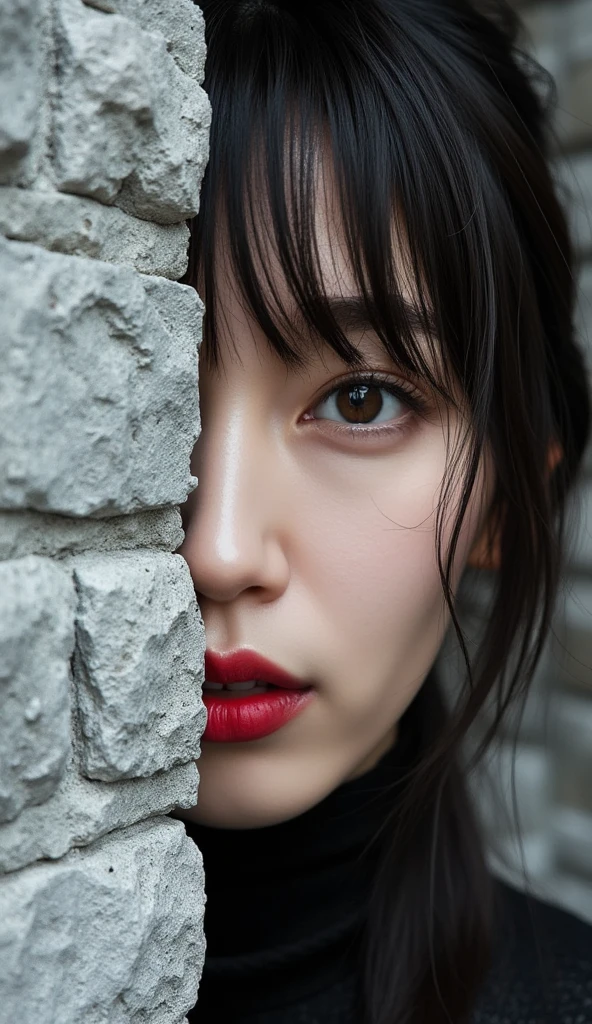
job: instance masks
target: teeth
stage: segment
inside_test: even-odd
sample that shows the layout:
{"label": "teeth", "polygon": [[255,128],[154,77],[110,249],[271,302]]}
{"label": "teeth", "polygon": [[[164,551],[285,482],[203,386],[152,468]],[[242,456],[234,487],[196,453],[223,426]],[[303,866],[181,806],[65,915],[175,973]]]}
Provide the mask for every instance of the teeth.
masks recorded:
{"label": "teeth", "polygon": [[250,680],[229,684],[220,684],[209,681],[204,681],[203,688],[204,691],[223,691],[227,692],[246,691],[255,694],[266,692],[271,687],[267,684],[258,682],[257,680]]}

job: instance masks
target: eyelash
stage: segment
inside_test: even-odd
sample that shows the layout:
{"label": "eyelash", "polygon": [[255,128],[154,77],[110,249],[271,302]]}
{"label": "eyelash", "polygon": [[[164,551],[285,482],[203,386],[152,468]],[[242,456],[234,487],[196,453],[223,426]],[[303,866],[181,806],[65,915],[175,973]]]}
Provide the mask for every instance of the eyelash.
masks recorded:
{"label": "eyelash", "polygon": [[396,434],[400,434],[410,426],[409,420],[427,415],[428,403],[424,395],[416,388],[408,382],[400,381],[396,383],[386,375],[376,372],[343,378],[321,395],[315,403],[315,408],[343,389],[357,385],[375,387],[390,394],[405,405],[408,412],[396,420],[375,426],[371,424],[341,424],[324,418],[312,419],[315,424],[324,424],[323,429],[340,436],[346,433],[358,439]]}

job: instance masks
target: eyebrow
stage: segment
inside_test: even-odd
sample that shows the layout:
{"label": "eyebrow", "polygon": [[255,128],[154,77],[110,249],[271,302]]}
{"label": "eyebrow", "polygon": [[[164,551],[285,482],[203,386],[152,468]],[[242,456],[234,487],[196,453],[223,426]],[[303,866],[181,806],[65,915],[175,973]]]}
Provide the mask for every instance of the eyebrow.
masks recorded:
{"label": "eyebrow", "polygon": [[[330,311],[341,328],[356,330],[373,330],[374,328],[367,303],[358,295],[347,296],[338,295],[326,297],[326,301]],[[401,307],[409,325],[414,332],[426,334],[426,330],[433,337],[437,335],[435,320],[431,311],[427,309],[425,317],[421,316],[415,305],[400,296],[393,297],[392,301]],[[294,320],[300,319],[301,315],[297,310],[294,316]],[[375,321],[379,316],[375,315]]]}

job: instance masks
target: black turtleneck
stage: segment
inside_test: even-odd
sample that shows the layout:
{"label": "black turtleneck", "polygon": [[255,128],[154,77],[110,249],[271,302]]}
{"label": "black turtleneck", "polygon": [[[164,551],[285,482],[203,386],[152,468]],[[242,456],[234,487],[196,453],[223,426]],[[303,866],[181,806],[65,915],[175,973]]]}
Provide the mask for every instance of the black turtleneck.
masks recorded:
{"label": "black turtleneck", "polygon": [[[416,750],[415,728],[406,713],[399,724],[399,739],[368,773],[344,783],[313,808],[286,822],[257,829],[220,829],[185,821],[186,833],[197,843],[204,857],[206,898],[205,927],[207,950],[197,1005],[188,1017],[190,1024],[361,1024],[359,993],[361,928],[380,844],[371,842],[397,800],[398,784]],[[500,910],[495,960],[470,1024],[572,1024],[592,1024],[592,928],[574,917],[496,881]]]}
{"label": "black turtleneck", "polygon": [[356,951],[379,844],[371,842],[394,803],[398,780],[403,772],[411,744],[401,737],[370,771],[340,786],[309,810],[288,821],[255,829],[221,829],[185,821],[187,832],[203,852],[207,899],[204,926],[208,948],[199,993],[199,1005],[188,1020],[201,1024],[237,1019],[247,1011],[272,1009],[309,996],[355,973]]}

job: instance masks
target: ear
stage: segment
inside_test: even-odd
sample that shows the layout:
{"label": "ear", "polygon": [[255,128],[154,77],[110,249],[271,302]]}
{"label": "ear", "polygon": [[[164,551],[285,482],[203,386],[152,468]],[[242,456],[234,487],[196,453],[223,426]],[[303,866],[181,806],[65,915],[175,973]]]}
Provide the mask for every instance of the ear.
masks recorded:
{"label": "ear", "polygon": [[[467,566],[477,569],[496,571],[501,567],[501,527],[500,520],[495,524],[488,518],[473,545],[467,561]],[[552,441],[549,447],[547,462],[547,480],[563,457],[561,445],[556,441]]]}

